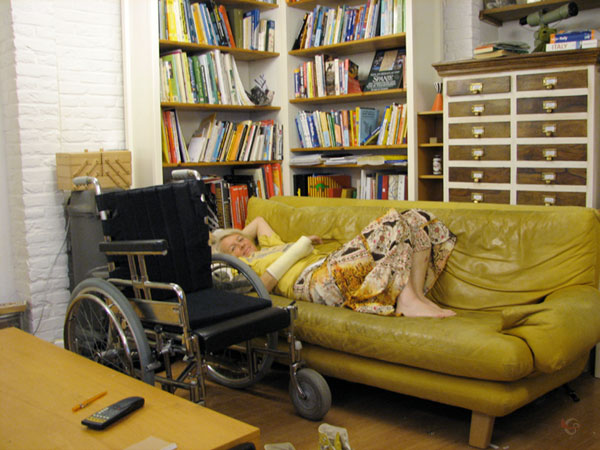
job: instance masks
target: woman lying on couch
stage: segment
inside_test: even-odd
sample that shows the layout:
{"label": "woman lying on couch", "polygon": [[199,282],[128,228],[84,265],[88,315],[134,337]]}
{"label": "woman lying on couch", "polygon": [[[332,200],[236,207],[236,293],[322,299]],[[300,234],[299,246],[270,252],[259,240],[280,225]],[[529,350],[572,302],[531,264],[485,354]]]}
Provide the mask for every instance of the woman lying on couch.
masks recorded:
{"label": "woman lying on couch", "polygon": [[443,270],[456,241],[456,236],[442,223],[430,213],[422,210],[408,210],[400,213],[391,208],[385,215],[373,221],[363,229],[359,235],[332,252],[325,253],[313,248],[313,244],[322,244],[320,236],[303,236],[292,244],[285,244],[262,217],[257,217],[242,230],[224,229],[214,231],[211,236],[211,245],[214,251],[233,255],[242,259],[258,274],[268,290],[297,299],[335,306],[346,306],[356,311],[384,315],[403,315],[411,317],[446,317],[454,315],[453,311],[441,308],[425,296]]}

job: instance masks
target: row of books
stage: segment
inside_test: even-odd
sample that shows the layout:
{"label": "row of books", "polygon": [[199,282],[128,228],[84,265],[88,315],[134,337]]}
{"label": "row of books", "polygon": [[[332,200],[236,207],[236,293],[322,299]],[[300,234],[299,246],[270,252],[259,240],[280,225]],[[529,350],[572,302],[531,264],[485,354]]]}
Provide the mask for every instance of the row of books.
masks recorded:
{"label": "row of books", "polygon": [[[196,162],[267,161],[283,159],[283,125],[272,120],[263,120],[259,121],[243,120],[237,123],[229,120],[217,120],[216,115],[212,114],[202,120],[197,130],[193,134],[187,150],[188,159],[180,162]],[[176,114],[176,111],[164,111]],[[167,162],[175,162],[171,160]]]}
{"label": "row of books", "polygon": [[358,65],[347,58],[343,59],[330,57],[331,56],[320,54],[314,56],[314,61],[306,61],[294,70],[294,94],[295,98],[310,98],[339,95],[354,93],[361,93],[361,88],[358,79]]}
{"label": "row of books", "polygon": [[203,181],[208,188],[209,194],[208,203],[210,228],[231,228],[244,229],[247,213],[247,204],[250,197],[254,196],[267,199],[276,195],[282,195],[282,179],[281,166],[278,162],[253,168],[235,170],[233,175],[227,175],[223,177],[215,176],[209,176],[203,177]]}
{"label": "row of books", "polygon": [[405,104],[394,103],[385,108],[380,122],[379,112],[376,108],[366,107],[358,107],[350,110],[312,111],[300,111],[295,119],[296,126],[301,147],[306,148],[353,146],[372,145],[401,145],[407,143],[407,108]]}
{"label": "row of books", "polygon": [[378,124],[379,112],[376,108],[368,107],[358,107],[349,110],[313,111],[300,111],[295,120],[299,138],[302,148],[329,147],[354,146],[365,145],[368,137]]}
{"label": "row of books", "polygon": [[404,0],[368,0],[366,4],[356,6],[340,5],[336,7],[331,7],[318,5],[311,11],[305,13],[301,27],[293,45],[292,50],[323,46],[393,34],[404,32],[405,13]]}
{"label": "row of books", "polygon": [[247,95],[240,77],[235,60],[232,55],[216,49],[206,53],[188,56],[186,52],[179,49],[163,54],[160,59],[161,91],[161,102],[240,105],[250,106],[254,104]]}
{"label": "row of books", "polygon": [[260,19],[260,11],[256,9],[248,11],[238,8],[227,9],[222,5],[217,6],[213,0],[204,0],[200,2],[194,2],[190,0],[159,0],[159,39],[174,41],[266,51],[274,51],[275,20]]}
{"label": "row of books", "polygon": [[406,200],[408,188],[407,183],[407,175],[403,173],[370,172],[364,169],[361,174],[358,198],[370,200],[372,199],[391,200]]}
{"label": "row of books", "polygon": [[293,186],[295,195],[300,196],[336,198],[356,198],[356,190],[352,185],[352,179],[350,175],[311,174],[295,174],[293,177]]}

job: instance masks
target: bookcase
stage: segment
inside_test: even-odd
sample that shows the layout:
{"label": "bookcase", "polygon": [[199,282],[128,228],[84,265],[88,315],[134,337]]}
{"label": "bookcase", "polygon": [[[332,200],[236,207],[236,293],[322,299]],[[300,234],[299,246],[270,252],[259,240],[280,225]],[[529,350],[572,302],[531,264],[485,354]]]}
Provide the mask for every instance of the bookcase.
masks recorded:
{"label": "bookcase", "polygon": [[[287,60],[289,75],[288,89],[290,106],[288,111],[289,149],[290,159],[295,156],[307,154],[321,155],[325,158],[335,160],[337,155],[348,155],[349,163],[337,164],[331,163],[306,166],[289,163],[291,181],[294,192],[294,175],[312,173],[347,174],[351,176],[358,196],[364,198],[363,185],[364,179],[375,174],[404,174],[406,187],[403,199],[416,199],[421,185],[418,181],[418,157],[416,112],[430,106],[435,95],[433,82],[438,78],[430,65],[440,58],[441,2],[433,1],[409,1],[404,1],[404,31],[370,38],[288,51]],[[388,145],[343,145],[324,147],[303,148],[294,120],[300,112],[326,111],[364,107],[376,108],[380,114],[380,122],[386,107],[393,103],[402,104],[406,110],[406,140]],[[323,54],[336,58],[349,58],[359,66],[359,77],[361,81],[367,79],[375,51],[405,48],[404,79],[399,88],[368,92],[319,96],[308,98],[295,98],[295,90],[293,70],[305,61],[311,60],[317,55]],[[343,2],[304,0],[294,2],[287,0],[288,33],[287,48],[292,49],[306,11],[314,11],[316,4],[337,8],[341,5],[352,6],[366,5],[367,1],[351,1]],[[377,164],[378,156],[394,157],[392,155],[404,155],[408,165],[388,164]],[[363,158],[370,154],[375,158]],[[430,188],[423,184],[423,189]]]}
{"label": "bookcase", "polygon": [[[346,167],[290,168],[289,161],[292,154],[303,154],[299,146],[294,120],[298,112],[305,109],[350,108],[359,105],[382,107],[395,101],[407,104],[407,140],[402,149],[408,158],[407,199],[416,199],[418,189],[417,112],[430,108],[435,96],[434,81],[440,81],[431,63],[441,60],[442,4],[441,0],[405,0],[406,16],[405,32],[398,35],[307,50],[303,53],[290,52],[304,13],[318,3],[313,0],[282,4],[275,5],[253,0],[221,0],[216,3],[251,9],[256,7],[276,22],[275,51],[268,54],[252,51],[239,51],[234,54],[242,78],[247,88],[258,74],[264,73],[269,87],[275,94],[272,104],[278,109],[253,108],[245,110],[238,107],[161,104],[159,63],[161,50],[180,48],[190,51],[207,51],[205,47],[187,46],[162,42],[159,48],[158,9],[156,0],[141,0],[133,2],[122,2],[124,100],[127,146],[132,152],[132,184],[136,187],[163,183],[172,167],[163,167],[161,145],[161,112],[166,107],[174,107],[181,115],[185,133],[189,137],[202,117],[215,112],[220,116],[237,121],[247,119],[257,120],[275,119],[284,125],[282,170],[284,193],[291,196],[294,174],[313,170],[345,173]],[[305,102],[289,101],[294,99],[293,70],[303,61],[317,53],[349,55],[359,64],[359,76],[362,80],[368,73],[375,49],[399,47],[406,47],[406,89],[365,94],[351,94],[337,98],[315,99]],[[358,154],[382,154],[396,152],[398,148],[360,148],[346,147],[327,151],[333,154],[345,153]],[[241,164],[196,165],[204,172],[219,174],[229,173]],[[361,177],[361,168],[353,168],[351,172],[354,181]],[[326,0],[318,4],[336,6],[340,3]],[[348,0],[347,5],[365,4],[365,0],[360,1]],[[222,51],[232,51],[227,48],[218,48]]]}
{"label": "bookcase", "polygon": [[422,111],[417,114],[418,144],[418,159],[417,163],[418,167],[418,200],[439,201],[443,201],[443,174],[438,174],[433,172],[433,161],[435,157],[440,157],[443,162],[443,111]]}

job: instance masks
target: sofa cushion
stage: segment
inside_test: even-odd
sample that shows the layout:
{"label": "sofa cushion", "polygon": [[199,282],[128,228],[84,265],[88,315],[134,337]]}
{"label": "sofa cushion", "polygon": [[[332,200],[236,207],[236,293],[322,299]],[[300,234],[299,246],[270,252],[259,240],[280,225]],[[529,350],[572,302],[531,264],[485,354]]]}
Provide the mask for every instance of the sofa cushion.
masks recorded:
{"label": "sofa cushion", "polygon": [[[457,316],[443,319],[429,318],[386,317],[360,313],[344,308],[338,308],[300,301],[298,318],[295,322],[297,334],[300,340],[326,348],[371,358],[449,374],[489,380],[511,381],[525,377],[533,372],[533,359],[530,349],[522,339],[501,333],[502,317],[499,312],[460,312]],[[285,306],[291,301],[287,298],[272,296],[274,305]]]}
{"label": "sofa cushion", "polygon": [[372,220],[382,215],[391,207],[398,209],[419,208],[429,210],[442,220],[459,239],[444,271],[429,295],[440,304],[459,309],[478,310],[537,303],[550,293],[561,288],[578,285],[598,286],[600,236],[599,213],[591,208],[566,207],[556,208],[501,205],[475,205],[459,203],[382,201],[346,199],[326,199],[302,197],[276,197],[270,200],[252,198],[249,204],[249,220],[259,215],[265,217],[284,241],[292,241],[304,234],[317,234],[325,239],[342,243],[351,239]]}
{"label": "sofa cushion", "polygon": [[596,289],[586,286],[578,286],[563,289],[552,293],[542,303],[505,308],[502,312],[503,324],[503,333],[523,339],[533,351],[535,369],[541,372],[550,373],[560,370],[571,364],[583,355],[587,354],[594,345],[600,341],[600,292]]}

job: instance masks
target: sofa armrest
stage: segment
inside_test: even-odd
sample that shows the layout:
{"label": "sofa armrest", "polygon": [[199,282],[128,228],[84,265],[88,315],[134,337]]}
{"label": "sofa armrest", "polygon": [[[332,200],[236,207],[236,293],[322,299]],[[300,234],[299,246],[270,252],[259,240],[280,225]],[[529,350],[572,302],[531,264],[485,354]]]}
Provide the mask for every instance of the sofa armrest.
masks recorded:
{"label": "sofa armrest", "polygon": [[579,285],[560,289],[548,295],[543,302],[536,304],[508,307],[502,311],[503,323],[502,332],[523,339],[528,345],[533,353],[535,369],[545,373],[551,373],[566,367],[591,349],[594,345],[600,341],[600,291],[590,286]]}

